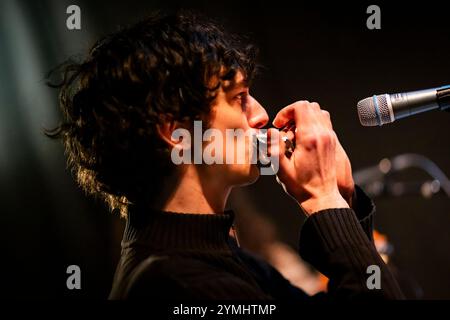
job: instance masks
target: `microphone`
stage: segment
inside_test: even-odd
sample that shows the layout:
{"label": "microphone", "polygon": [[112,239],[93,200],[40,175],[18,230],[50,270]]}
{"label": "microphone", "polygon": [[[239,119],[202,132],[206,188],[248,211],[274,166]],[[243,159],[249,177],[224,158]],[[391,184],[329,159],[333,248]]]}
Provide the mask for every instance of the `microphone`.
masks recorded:
{"label": "microphone", "polygon": [[359,101],[357,105],[358,114],[360,122],[363,126],[381,126],[384,124],[393,122],[396,120],[420,113],[436,109],[450,111],[450,85],[440,87],[402,93],[375,95]]}

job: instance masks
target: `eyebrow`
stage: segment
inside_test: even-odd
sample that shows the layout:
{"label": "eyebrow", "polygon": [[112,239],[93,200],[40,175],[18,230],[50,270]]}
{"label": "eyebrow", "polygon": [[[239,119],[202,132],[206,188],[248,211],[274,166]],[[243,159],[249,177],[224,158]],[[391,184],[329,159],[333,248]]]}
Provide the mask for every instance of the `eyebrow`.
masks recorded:
{"label": "eyebrow", "polygon": [[249,89],[249,83],[245,79],[237,83],[233,82],[228,86],[224,87],[223,91],[224,90],[227,93],[232,92],[243,89]]}

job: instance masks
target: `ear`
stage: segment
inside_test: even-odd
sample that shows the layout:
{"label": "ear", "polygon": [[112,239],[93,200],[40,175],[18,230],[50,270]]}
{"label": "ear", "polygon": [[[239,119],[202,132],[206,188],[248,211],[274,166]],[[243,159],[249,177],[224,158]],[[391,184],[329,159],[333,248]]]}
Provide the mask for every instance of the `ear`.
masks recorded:
{"label": "ear", "polygon": [[[189,134],[190,138],[190,132],[183,127],[181,123],[172,119],[166,117],[160,124],[157,124],[156,128],[159,136],[166,144],[172,148],[185,148],[187,147],[186,143],[190,143],[190,139],[185,139],[186,134]],[[175,131],[182,131],[178,132]]]}

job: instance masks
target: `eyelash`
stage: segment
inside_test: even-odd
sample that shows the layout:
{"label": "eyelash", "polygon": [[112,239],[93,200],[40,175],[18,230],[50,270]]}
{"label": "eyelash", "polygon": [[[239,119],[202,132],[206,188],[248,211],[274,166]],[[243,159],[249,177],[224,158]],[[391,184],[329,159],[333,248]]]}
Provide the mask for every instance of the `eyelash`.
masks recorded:
{"label": "eyelash", "polygon": [[235,99],[238,99],[239,100],[242,107],[245,108],[245,107],[247,103],[248,98],[248,94],[245,92],[241,92],[243,93],[238,94]]}

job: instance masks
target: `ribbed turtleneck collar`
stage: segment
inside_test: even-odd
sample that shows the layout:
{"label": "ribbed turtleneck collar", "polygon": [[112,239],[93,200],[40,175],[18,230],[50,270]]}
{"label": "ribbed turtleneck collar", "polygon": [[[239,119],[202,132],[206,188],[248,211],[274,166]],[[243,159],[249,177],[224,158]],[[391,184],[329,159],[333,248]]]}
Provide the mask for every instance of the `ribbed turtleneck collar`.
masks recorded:
{"label": "ribbed turtleneck collar", "polygon": [[234,220],[234,214],[231,210],[221,214],[193,214],[157,211],[145,212],[145,214],[134,209],[129,211],[129,213],[122,243],[123,248],[134,246],[145,246],[152,250],[161,251],[189,251],[218,252],[231,253],[228,242],[229,236],[229,232]]}

